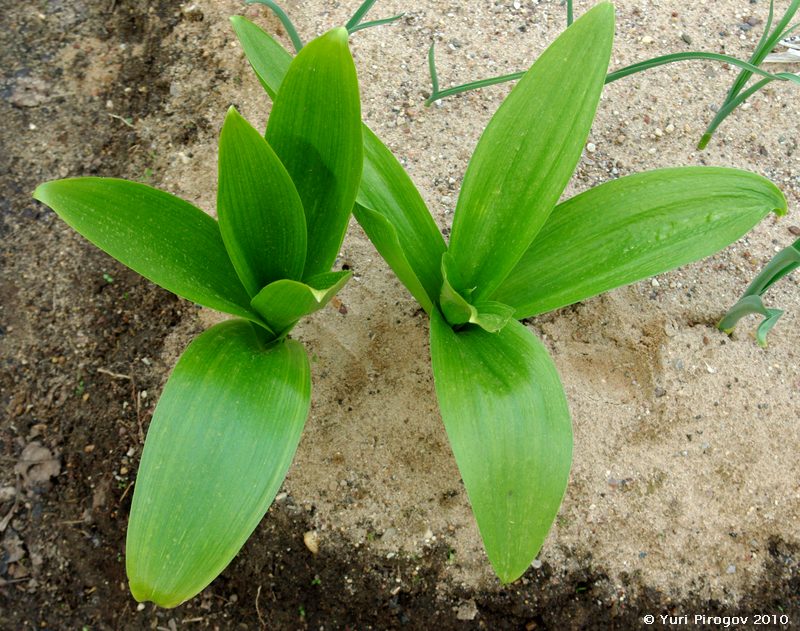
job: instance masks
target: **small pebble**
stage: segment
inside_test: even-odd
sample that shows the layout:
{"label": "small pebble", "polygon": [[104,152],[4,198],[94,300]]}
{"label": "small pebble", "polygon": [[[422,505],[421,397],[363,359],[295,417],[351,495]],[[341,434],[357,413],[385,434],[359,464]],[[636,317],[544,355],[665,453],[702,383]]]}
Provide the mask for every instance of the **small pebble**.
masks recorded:
{"label": "small pebble", "polygon": [[317,531],[308,531],[304,533],[303,538],[304,543],[310,552],[315,556],[319,551],[319,535]]}
{"label": "small pebble", "polygon": [[588,143],[586,147],[588,153],[595,153],[597,148],[595,144],[593,143]]}
{"label": "small pebble", "polygon": [[535,569],[540,569],[542,566],[543,565],[541,560],[537,559],[535,559],[532,563],[532,567]]}
{"label": "small pebble", "polygon": [[732,564],[727,567],[727,574],[734,574],[736,571],[736,566]]}
{"label": "small pebble", "polygon": [[646,36],[642,38],[642,43],[648,45],[648,44],[652,44],[654,42],[653,38],[649,36]]}

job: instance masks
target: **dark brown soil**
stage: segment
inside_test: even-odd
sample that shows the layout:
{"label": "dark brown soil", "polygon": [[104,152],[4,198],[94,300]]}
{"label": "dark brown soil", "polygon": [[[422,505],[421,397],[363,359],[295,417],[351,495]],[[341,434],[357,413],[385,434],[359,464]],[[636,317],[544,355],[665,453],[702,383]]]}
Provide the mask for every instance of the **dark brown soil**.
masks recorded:
{"label": "dark brown soil", "polygon": [[[124,568],[125,529],[139,455],[152,408],[170,367],[160,360],[165,339],[177,326],[187,334],[200,329],[193,306],[146,282],[80,238],[30,196],[37,182],[72,175],[112,174],[159,183],[159,171],[134,128],[109,115],[105,101],[119,99],[123,87],[133,87],[126,98],[129,117],[159,116],[176,144],[187,143],[204,128],[203,119],[162,111],[168,85],[158,79],[172,63],[192,61],[193,50],[161,47],[168,33],[183,19],[192,19],[165,0],[146,3],[126,0],[6,3],[0,23],[2,147],[0,154],[2,265],[0,272],[0,488],[14,489],[0,498],[0,627],[4,629],[175,629],[179,628],[270,629],[489,629],[640,628],[644,613],[734,615],[729,602],[677,602],[642,585],[635,575],[616,585],[595,568],[568,573],[544,564],[513,585],[480,594],[448,583],[441,575],[452,555],[446,546],[431,546],[423,556],[388,559],[370,554],[337,537],[315,557],[302,544],[314,511],[294,503],[291,496],[275,505],[237,559],[203,595],[172,611],[137,606],[127,591]],[[783,613],[800,623],[799,551],[776,540],[770,546],[765,583],[734,607],[743,613]],[[89,57],[101,54],[119,71],[110,80],[89,71]],[[38,445],[39,460],[20,466],[24,452]],[[593,568],[589,558],[579,560],[579,567]]]}

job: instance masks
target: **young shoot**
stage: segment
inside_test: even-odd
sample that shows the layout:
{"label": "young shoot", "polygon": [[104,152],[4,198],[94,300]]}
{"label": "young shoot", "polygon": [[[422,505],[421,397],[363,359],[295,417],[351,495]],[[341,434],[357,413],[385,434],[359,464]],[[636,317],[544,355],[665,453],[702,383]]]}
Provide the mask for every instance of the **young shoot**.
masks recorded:
{"label": "young shoot", "polygon": [[760,346],[767,347],[767,335],[777,322],[784,312],[780,309],[768,308],[763,304],[762,297],[773,284],[796,269],[800,266],[800,238],[791,245],[787,247],[774,256],[751,283],[737,303],[729,310],[718,324],[718,328],[728,334],[732,333],[740,319],[748,315],[761,315],[764,319],[758,327],[756,333],[756,340]]}
{"label": "young shoot", "polygon": [[216,220],[184,200],[140,183],[104,178],[77,178],[48,182],[37,187],[34,197],[52,208],[66,223],[113,257],[164,288],[194,302],[235,316],[197,336],[181,356],[164,388],[148,430],[133,497],[126,546],[126,570],[134,598],[173,608],[199,592],[227,566],[263,517],[283,481],[297,447],[309,411],[311,391],[309,359],[302,345],[287,336],[302,317],[322,308],[349,279],[350,271],[330,272],[343,239],[360,182],[363,160],[359,90],[346,30],[342,26],[312,41],[284,65],[265,136],[231,108],[220,133]]}

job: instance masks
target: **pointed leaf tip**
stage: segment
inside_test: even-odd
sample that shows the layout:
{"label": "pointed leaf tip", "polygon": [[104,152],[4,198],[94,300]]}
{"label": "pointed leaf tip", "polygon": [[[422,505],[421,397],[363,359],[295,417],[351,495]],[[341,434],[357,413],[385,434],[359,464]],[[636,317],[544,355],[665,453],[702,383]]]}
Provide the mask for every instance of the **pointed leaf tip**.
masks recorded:
{"label": "pointed leaf tip", "polygon": [[454,289],[475,288],[474,300],[486,300],[510,273],[545,223],[571,177],[582,153],[604,85],[613,42],[614,26],[613,7],[603,3],[588,12],[562,33],[537,60],[503,102],[484,131],[468,165],[454,214],[449,250],[465,284]]}
{"label": "pointed leaf tip", "polygon": [[572,444],[571,422],[565,396],[556,369],[543,344],[521,324],[512,320],[498,333],[490,333],[476,327],[454,332],[437,310],[431,314],[431,353],[434,382],[445,428],[475,516],[487,554],[498,577],[505,583],[511,582],[523,574],[538,553],[556,515],[566,488],[571,460]]}
{"label": "pointed leaf tip", "polygon": [[356,69],[347,44],[337,28],[305,45],[292,61],[274,102],[266,133],[267,140],[291,176],[304,206],[308,238],[307,256],[303,273],[304,278],[329,271],[339,251],[359,186],[363,165],[363,141],[360,102]]}
{"label": "pointed leaf tip", "polygon": [[349,41],[349,33],[345,27],[337,27],[328,32],[327,36],[330,37],[331,40],[347,44]]}

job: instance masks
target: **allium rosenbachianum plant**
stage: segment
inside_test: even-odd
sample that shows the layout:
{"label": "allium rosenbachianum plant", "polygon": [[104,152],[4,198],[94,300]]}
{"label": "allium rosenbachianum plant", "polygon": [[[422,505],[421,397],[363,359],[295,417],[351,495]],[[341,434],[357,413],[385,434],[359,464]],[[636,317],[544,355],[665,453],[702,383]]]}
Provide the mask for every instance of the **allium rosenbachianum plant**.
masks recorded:
{"label": "allium rosenbachianum plant", "polygon": [[310,367],[304,347],[286,336],[300,318],[323,307],[346,282],[351,272],[330,272],[341,245],[359,185],[363,162],[359,91],[346,28],[338,28],[309,43],[287,67],[268,122],[265,139],[231,107],[220,135],[217,207],[218,221],[181,199],[141,184],[116,179],[80,178],[48,182],[38,187],[33,196],[53,208],[69,225],[112,256],[159,285],[193,302],[237,316],[209,329],[191,343],[177,363],[161,395],[148,432],[135,487],[127,536],[126,559],[130,589],[136,599],[172,608],[200,591],[226,567],[261,520],[282,483],[297,447],[310,405]]}
{"label": "allium rosenbachianum plant", "polygon": [[[603,292],[708,256],[737,240],[771,211],[784,215],[787,203],[779,190],[764,177],[731,168],[669,168],[621,178],[557,203],[579,160],[598,105],[610,57],[614,30],[614,8],[602,2],[567,29],[542,55],[505,100],[482,135],[463,180],[448,246],[415,187],[394,156],[368,128],[364,127],[364,171],[354,214],[374,245],[431,318],[430,345],[435,386],[445,427],[492,566],[502,582],[511,582],[523,574],[537,554],[560,506],[568,481],[572,448],[571,420],[560,379],[545,346],[519,320],[566,306]],[[275,91],[290,56],[274,40],[243,18],[234,18],[234,25],[253,68],[269,93]]]}

